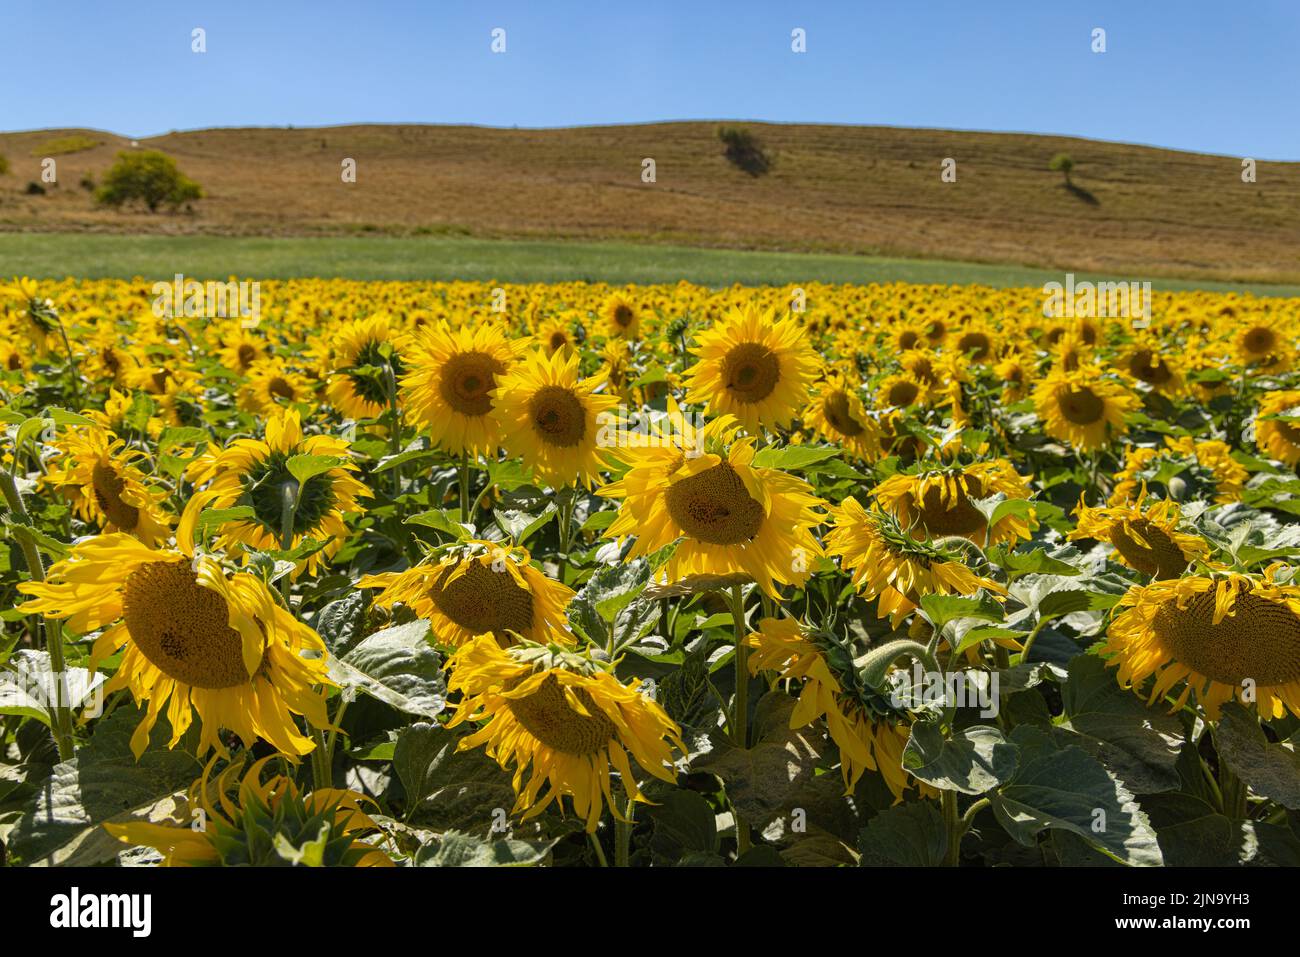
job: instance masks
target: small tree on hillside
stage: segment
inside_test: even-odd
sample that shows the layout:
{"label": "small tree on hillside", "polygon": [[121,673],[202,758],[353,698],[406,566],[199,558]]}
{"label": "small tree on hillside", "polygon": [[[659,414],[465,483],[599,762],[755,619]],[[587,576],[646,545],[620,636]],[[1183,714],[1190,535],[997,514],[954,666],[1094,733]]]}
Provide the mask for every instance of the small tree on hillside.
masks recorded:
{"label": "small tree on hillside", "polygon": [[1067,187],[1072,185],[1071,178],[1071,173],[1075,165],[1073,159],[1067,154],[1062,153],[1054,156],[1049,163],[1049,169],[1053,171],[1058,171],[1062,173],[1064,177],[1064,182]]}
{"label": "small tree on hillside", "polygon": [[7,175],[10,168],[8,159],[4,155],[0,154],[0,175]]}
{"label": "small tree on hillside", "polygon": [[724,144],[724,154],[730,163],[754,177],[767,173],[771,167],[772,161],[758,138],[746,128],[735,126],[723,126],[717,130],[718,139]]}
{"label": "small tree on hillside", "polygon": [[156,212],[159,206],[166,205],[175,210],[185,203],[199,198],[203,195],[200,186],[182,173],[173,159],[161,152],[153,150],[120,152],[96,193],[97,202],[116,208],[133,201],[140,201],[152,212]]}

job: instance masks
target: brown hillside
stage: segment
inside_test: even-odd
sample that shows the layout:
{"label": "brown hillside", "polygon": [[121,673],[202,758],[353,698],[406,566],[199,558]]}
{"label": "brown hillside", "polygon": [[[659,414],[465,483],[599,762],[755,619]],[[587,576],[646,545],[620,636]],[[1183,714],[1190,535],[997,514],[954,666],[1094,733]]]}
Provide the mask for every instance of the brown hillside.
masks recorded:
{"label": "brown hillside", "polygon": [[[59,130],[0,134],[0,150],[13,167],[0,181],[0,229],[15,230],[294,235],[450,233],[494,237],[557,237],[659,242],[724,247],[860,253],[1014,263],[1145,276],[1300,281],[1300,163],[1259,163],[1257,184],[1242,184],[1240,159],[1058,137],[888,128],[749,124],[775,160],[771,172],[755,179],[727,163],[712,122],[551,130],[515,130],[437,126],[355,126],[318,129],[223,129],[170,134],[139,142],[169,153],[208,193],[191,214],[116,212],[98,208],[79,182],[87,173],[99,179],[127,140],[111,134]],[[43,196],[24,194],[28,181],[39,180],[42,151],[51,140],[81,134],[103,141],[91,149],[56,156],[60,182]],[[1075,159],[1073,192],[1046,165],[1058,151]],[[342,184],[339,164],[345,156],[357,159],[357,183]],[[958,182],[941,183],[940,165],[945,156],[957,159]],[[642,183],[641,162],[649,156],[657,163],[657,183]]]}

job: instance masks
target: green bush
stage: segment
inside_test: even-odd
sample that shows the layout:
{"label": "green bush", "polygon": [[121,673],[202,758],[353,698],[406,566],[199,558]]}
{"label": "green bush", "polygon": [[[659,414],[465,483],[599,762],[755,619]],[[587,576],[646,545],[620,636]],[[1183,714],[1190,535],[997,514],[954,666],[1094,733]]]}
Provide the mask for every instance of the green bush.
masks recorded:
{"label": "green bush", "polygon": [[728,126],[718,128],[718,136],[724,145],[724,154],[731,163],[751,175],[756,177],[769,171],[772,161],[759,140],[754,134],[744,127]]}
{"label": "green bush", "polygon": [[7,175],[9,171],[10,167],[8,159],[4,155],[0,155],[0,175]]}
{"label": "green bush", "polygon": [[153,213],[164,204],[175,210],[182,205],[203,195],[200,186],[181,172],[172,158],[158,150],[120,152],[113,165],[105,175],[103,183],[96,192],[97,202],[117,208],[127,203],[140,201]]}
{"label": "green bush", "polygon": [[1062,173],[1067,187],[1071,182],[1070,175],[1075,165],[1073,159],[1067,154],[1062,153],[1054,156],[1050,161],[1048,165],[1050,170]]}

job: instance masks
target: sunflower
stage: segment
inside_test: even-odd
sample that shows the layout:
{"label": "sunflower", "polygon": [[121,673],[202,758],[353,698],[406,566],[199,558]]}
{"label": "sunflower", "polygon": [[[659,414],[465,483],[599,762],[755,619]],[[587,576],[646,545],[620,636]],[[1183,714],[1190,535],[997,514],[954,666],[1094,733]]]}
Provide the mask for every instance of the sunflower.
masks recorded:
{"label": "sunflower", "polygon": [[285,404],[306,403],[312,399],[313,389],[306,377],[288,365],[283,358],[272,357],[254,363],[247,371],[248,381],[239,388],[238,402],[240,409],[262,417]]}
{"label": "sunflower", "polygon": [[[235,866],[292,866],[300,862],[314,866],[343,867],[394,866],[381,850],[359,839],[361,833],[378,830],[374,821],[361,810],[363,803],[374,803],[358,792],[320,787],[305,796],[291,778],[279,773],[262,781],[264,770],[275,754],[259,759],[244,771],[244,760],[230,763],[213,782],[210,778],[219,756],[214,755],[205,767],[202,777],[189,788],[186,806],[190,819],[174,825],[136,821],[102,824],[108,833],[129,845],[153,847],[164,855],[162,867]],[[203,821],[203,827],[194,827],[194,821]],[[298,854],[309,847],[306,857]]]}
{"label": "sunflower", "polygon": [[617,819],[625,820],[610,792],[610,769],[617,770],[628,797],[649,804],[639,789],[628,754],[644,772],[670,783],[675,781],[672,748],[686,754],[679,728],[657,703],[640,693],[636,679],[622,685],[604,665],[560,647],[532,645],[503,649],[488,635],[464,643],[449,662],[449,691],[463,695],[448,728],[470,721],[487,723],[460,742],[459,751],[482,745],[504,770],[515,766],[513,782],[517,799],[512,812],[528,820],[568,795],[577,814],[586,820],[586,831],[594,833],[606,804]]}
{"label": "sunflower", "polygon": [[1109,500],[1110,505],[1122,505],[1134,498],[1146,482],[1163,484],[1170,498],[1181,500],[1212,496],[1216,503],[1223,504],[1238,501],[1248,475],[1245,468],[1231,458],[1231,450],[1224,442],[1217,440],[1198,441],[1189,436],[1165,437],[1165,448],[1131,447],[1126,451],[1125,461]]}
{"label": "sunflower", "polygon": [[690,351],[700,359],[687,373],[687,402],[707,404],[711,414],[733,414],[750,434],[759,434],[762,427],[785,428],[806,402],[811,383],[818,371],[820,361],[803,329],[791,318],[776,320],[774,311],[762,312],[751,304],[742,311],[734,309],[727,318],[696,337],[698,344]]}
{"label": "sunflower", "polygon": [[830,442],[840,445],[853,456],[864,460],[878,456],[880,452],[880,437],[879,428],[873,419],[866,414],[858,392],[843,375],[837,373],[826,378],[818,386],[815,395],[803,412],[802,419],[813,432]]}
{"label": "sunflower", "polygon": [[551,317],[541,323],[537,331],[537,341],[549,356],[557,352],[565,352],[575,348],[575,340],[568,321],[559,317]]}
{"label": "sunflower", "polygon": [[401,379],[408,415],[420,428],[427,430],[433,443],[456,455],[495,455],[499,444],[498,426],[492,415],[492,394],[500,379],[522,350],[524,341],[508,339],[499,327],[486,323],[454,330],[444,322],[422,328],[407,353],[407,374]]}
{"label": "sunflower", "polygon": [[876,390],[876,401],[879,406],[887,408],[904,408],[924,405],[928,398],[928,386],[912,373],[899,373],[888,377],[881,381]]}
{"label": "sunflower", "polygon": [[1268,371],[1280,371],[1289,367],[1295,350],[1292,337],[1288,336],[1277,319],[1261,318],[1243,324],[1232,340],[1234,349],[1242,364]]}
{"label": "sunflower", "polygon": [[1178,530],[1181,517],[1179,505],[1171,501],[1158,501],[1144,508],[1146,492],[1145,488],[1132,504],[1094,508],[1085,505],[1082,496],[1076,512],[1078,526],[1067,535],[1069,540],[1092,539],[1113,545],[1117,561],[1157,580],[1179,578],[1193,560],[1204,558],[1209,552],[1209,546],[1202,538]]}
{"label": "sunflower", "polygon": [[714,420],[698,432],[688,425],[675,403],[670,400],[667,433],[623,453],[630,468],[622,479],[599,488],[597,495],[622,499],[617,517],[605,533],[620,542],[633,535],[636,539],[627,557],[629,561],[677,543],[662,571],[668,584],[692,575],[746,573],[770,596],[776,596],[776,583],[797,584],[807,579],[811,564],[823,551],[810,530],[822,522],[821,502],[807,482],[777,470],[754,466],[755,448],[753,437],[737,439],[738,425],[730,415]]}
{"label": "sunflower", "polygon": [[1032,367],[1024,356],[1017,351],[1007,354],[994,365],[994,378],[1003,384],[1002,401],[1006,404],[1012,404],[1021,401],[1029,395],[1029,385],[1033,375]]}
{"label": "sunflower", "polygon": [[1300,716],[1300,587],[1274,580],[1281,566],[1276,563],[1260,575],[1219,572],[1131,587],[1117,607],[1124,610],[1110,623],[1103,652],[1117,668],[1121,687],[1139,686],[1155,675],[1148,699],[1150,704],[1184,681],[1186,683],[1173,708],[1181,708],[1192,695],[1212,720],[1217,719],[1222,704],[1236,697],[1246,704],[1257,702],[1259,713],[1266,719],[1283,717],[1286,711]]}
{"label": "sunflower", "polygon": [[1099,370],[1091,366],[1082,366],[1074,371],[1057,370],[1050,373],[1036,389],[1034,395],[1037,413],[1047,435],[1062,441],[1067,441],[1084,451],[1100,448],[1127,430],[1123,415],[1136,405],[1136,398],[1119,384],[1102,377]]}
{"label": "sunflower", "polygon": [[827,730],[840,752],[840,767],[846,794],[851,794],[865,771],[878,771],[898,802],[909,788],[915,786],[923,797],[935,796],[933,788],[912,779],[902,764],[902,753],[909,736],[906,727],[870,716],[852,696],[845,693],[840,681],[830,667],[825,652],[806,636],[796,620],[765,618],[759,622],[758,630],[746,637],[746,644],[752,649],[748,659],[751,675],[764,671],[773,673],[780,679],[794,679],[802,682],[797,703],[789,720],[791,730],[802,729],[820,718],[825,720]]}
{"label": "sunflower", "polygon": [[21,608],[64,620],[80,635],[104,628],[93,647],[90,668],[126,647],[120,665],[105,687],[106,693],[128,687],[137,704],[148,703],[148,710],[132,736],[131,747],[137,758],[147,749],[152,728],[165,707],[172,734],[169,747],[177,745],[198,713],[201,722],[200,755],[219,745],[218,730],[226,728],[251,747],[260,737],[285,754],[302,755],[313,749],[313,742],[299,731],[292,714],[303,715],[317,729],[328,726],[324,695],[316,687],[334,684],[327,676],[326,648],[315,631],[297,620],[277,602],[261,579],[248,573],[227,574],[212,557],[196,555],[186,530],[194,521],[188,513],[182,520],[176,548],[152,548],[123,533],[93,536],[74,544],[69,557],[52,565],[45,580],[20,583],[20,592],[35,597]]}
{"label": "sunflower", "polygon": [[496,389],[491,393],[502,444],[511,455],[522,457],[525,468],[556,487],[578,483],[593,485],[604,465],[599,447],[598,419],[618,405],[617,397],[594,393],[597,384],[579,377],[580,356],[576,352],[567,356],[558,352],[548,358],[540,349],[527,354],[499,379]]}
{"label": "sunflower", "polygon": [[879,598],[879,617],[889,616],[893,628],[915,608],[921,597],[928,594],[974,595],[981,588],[1002,592],[1004,588],[991,580],[977,575],[954,556],[930,544],[918,542],[903,531],[893,517],[876,508],[866,509],[852,496],[831,511],[831,530],[826,539],[827,555],[841,558],[841,569],[850,573],[853,585],[868,600]]}
{"label": "sunflower", "polygon": [[418,616],[431,622],[433,634],[440,644],[459,646],[480,635],[492,633],[503,646],[513,643],[513,634],[539,643],[549,635],[564,634],[567,628],[565,609],[575,593],[567,586],[546,576],[531,564],[531,556],[522,546],[472,539],[448,548],[437,563],[426,562],[401,572],[362,576],[356,587],[383,589],[374,601],[387,609],[400,602]]}
{"label": "sunflower", "polygon": [[1162,354],[1157,339],[1147,333],[1136,340],[1121,359],[1123,371],[1132,378],[1148,385],[1155,391],[1171,395],[1181,392],[1185,387],[1185,381],[1176,356]]}
{"label": "sunflower", "polygon": [[374,418],[379,416],[392,399],[396,384],[406,374],[401,351],[403,341],[387,315],[379,314],[366,319],[353,321],[342,326],[334,335],[332,369],[327,388],[328,399],[344,415],[354,418]]}
{"label": "sunflower", "polygon": [[958,330],[951,345],[954,352],[975,364],[991,361],[994,357],[994,348],[998,338],[997,332],[984,321],[972,320]]}
{"label": "sunflower", "polygon": [[610,338],[638,339],[640,335],[640,316],[634,302],[623,292],[615,292],[608,297],[601,309],[600,313],[606,334]]}
{"label": "sunflower", "polygon": [[255,364],[268,358],[270,354],[268,343],[264,339],[253,334],[247,330],[242,329],[228,338],[216,351],[217,356],[226,368],[241,374],[246,374]]}
{"label": "sunflower", "polygon": [[1300,462],[1300,424],[1294,416],[1300,415],[1300,390],[1268,392],[1262,398],[1255,422],[1256,445],[1273,458],[1289,466],[1294,466]]}
{"label": "sunflower", "polygon": [[1006,460],[996,459],[964,466],[926,467],[915,473],[898,473],[888,478],[874,489],[873,494],[880,508],[890,513],[918,540],[960,536],[981,545],[1011,542],[1030,537],[1032,518],[1012,513],[1004,515],[990,528],[986,516],[972,502],[1002,493],[1007,499],[1028,499],[1032,493],[1027,482]]}
{"label": "sunflower", "polygon": [[[358,500],[373,493],[349,473],[356,471],[347,442],[329,435],[304,436],[298,411],[291,408],[274,411],[266,423],[265,440],[237,439],[226,448],[192,462],[186,474],[196,485],[209,484],[191,500],[192,515],[204,508],[229,509],[239,507],[251,508],[252,516],[223,522],[217,547],[239,550],[291,550],[308,541],[322,543],[320,548],[298,563],[296,574],[306,569],[314,575],[344,544],[349,534],[346,518],[364,511]],[[293,472],[298,463],[312,459],[329,467],[315,468],[301,481]],[[287,528],[290,540],[284,541]]]}
{"label": "sunflower", "polygon": [[126,443],[101,427],[70,428],[55,444],[58,454],[41,482],[54,488],[70,501],[77,518],[103,531],[128,533],[150,547],[169,538],[171,518],[160,505],[167,493],[150,486],[136,463],[147,457],[143,451],[127,448]]}

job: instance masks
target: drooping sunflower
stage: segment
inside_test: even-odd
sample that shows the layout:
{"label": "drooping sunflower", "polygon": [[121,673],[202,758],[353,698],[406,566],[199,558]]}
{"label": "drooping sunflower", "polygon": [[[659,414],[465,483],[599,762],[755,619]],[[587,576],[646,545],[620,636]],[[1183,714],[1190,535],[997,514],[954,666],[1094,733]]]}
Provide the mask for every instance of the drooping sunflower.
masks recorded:
{"label": "drooping sunflower", "polygon": [[1294,416],[1300,416],[1300,390],[1270,392],[1265,394],[1261,400],[1255,423],[1256,445],[1271,457],[1289,466],[1294,466],[1300,462],[1300,424]]}
{"label": "drooping sunflower", "polygon": [[287,363],[282,357],[272,357],[255,362],[247,371],[247,381],[239,388],[238,403],[240,408],[255,415],[265,415],[286,404],[307,403],[312,400],[314,389],[306,377]]}
{"label": "drooping sunflower", "polygon": [[116,438],[102,427],[71,427],[54,444],[58,454],[41,480],[70,501],[78,518],[104,532],[125,532],[151,547],[169,538],[172,518],[161,506],[167,492],[150,486],[137,464],[147,457],[143,451],[128,448],[124,440]]}
{"label": "drooping sunflower", "polygon": [[902,765],[902,754],[909,735],[906,727],[871,715],[845,691],[822,650],[806,635],[795,620],[766,618],[760,621],[758,630],[747,636],[746,643],[752,650],[748,659],[751,675],[769,671],[782,679],[794,679],[802,682],[797,703],[788,722],[793,731],[807,726],[820,718],[825,720],[827,730],[840,751],[840,767],[846,794],[852,793],[866,770],[878,772],[898,802],[914,786],[922,797],[931,797],[936,793],[933,788],[911,778]]}
{"label": "drooping sunflower", "polygon": [[[358,500],[373,493],[350,473],[357,471],[347,442],[329,435],[304,436],[298,411],[291,408],[274,411],[266,422],[265,439],[238,439],[222,450],[193,461],[186,472],[196,486],[209,483],[191,499],[192,515],[204,508],[230,509],[240,506],[250,507],[254,515],[222,523],[217,543],[220,548],[266,550],[293,549],[310,540],[325,544],[298,563],[296,573],[306,570],[314,574],[341,549],[348,537],[347,517],[364,511]],[[296,457],[312,457],[329,467],[312,469],[303,480],[294,475]],[[285,543],[286,517],[291,540]]]}
{"label": "drooping sunflower", "polygon": [[129,689],[136,703],[149,705],[130,742],[137,759],[148,746],[150,734],[164,708],[172,731],[169,747],[176,746],[198,712],[201,724],[199,754],[220,746],[218,731],[225,727],[251,747],[260,737],[285,754],[302,755],[313,749],[313,741],[299,731],[292,715],[303,715],[317,729],[328,726],[324,695],[317,688],[334,683],[327,677],[326,648],[317,633],[283,609],[260,578],[246,573],[229,574],[210,556],[196,556],[187,530],[194,526],[188,510],[181,522],[176,548],[152,548],[123,533],[97,535],[74,544],[69,557],[52,565],[44,582],[30,581],[18,585],[20,592],[35,597],[21,608],[64,620],[79,634],[105,629],[93,645],[90,669],[125,646],[125,652],[105,691]]}
{"label": "drooping sunflower", "polygon": [[1145,487],[1133,503],[1109,507],[1087,507],[1082,498],[1076,512],[1078,525],[1068,535],[1069,540],[1092,539],[1109,543],[1114,547],[1116,560],[1154,579],[1171,579],[1180,577],[1193,560],[1204,558],[1210,552],[1209,545],[1201,537],[1180,530],[1181,511],[1177,503],[1165,500],[1155,502],[1144,507]]}
{"label": "drooping sunflower", "polygon": [[305,795],[288,775],[275,774],[262,781],[265,768],[276,756],[263,757],[244,770],[244,760],[230,763],[213,781],[212,774],[219,756],[215,755],[207,762],[202,777],[189,788],[187,800],[188,819],[171,825],[138,821],[102,824],[110,834],[129,845],[153,847],[164,855],[161,867],[242,866],[310,866],[343,867],[393,866],[393,862],[377,847],[359,838],[379,828],[361,807],[372,800],[354,791],[320,787]]}
{"label": "drooping sunflower", "polygon": [[982,588],[997,592],[1005,591],[997,582],[977,575],[956,557],[930,544],[917,541],[906,533],[892,516],[876,508],[866,509],[852,496],[831,511],[831,530],[826,539],[827,555],[841,558],[841,568],[851,574],[852,583],[866,599],[879,599],[879,615],[889,617],[894,628],[915,608],[921,597],[928,594],[974,595]]}
{"label": "drooping sunflower", "polygon": [[1248,475],[1244,467],[1231,458],[1231,449],[1220,440],[1198,441],[1190,436],[1174,437],[1166,436],[1164,448],[1130,446],[1126,451],[1125,460],[1109,500],[1109,505],[1120,505],[1133,499],[1146,484],[1162,483],[1169,498],[1180,500],[1195,498],[1212,498],[1216,503],[1223,504],[1238,501]]}
{"label": "drooping sunflower", "polygon": [[567,796],[589,832],[594,832],[606,805],[618,820],[625,819],[611,795],[610,768],[618,772],[626,795],[644,803],[628,754],[644,772],[671,783],[675,781],[673,749],[686,754],[679,729],[658,704],[641,693],[635,680],[622,685],[602,663],[558,646],[523,645],[504,650],[491,637],[482,636],[462,645],[449,662],[449,691],[463,695],[448,728],[470,721],[487,723],[460,742],[459,750],[481,746],[503,769],[515,768],[513,783],[517,797],[512,813],[531,819]]}
{"label": "drooping sunflower", "polygon": [[580,483],[591,486],[603,468],[599,420],[619,403],[616,397],[593,392],[597,384],[579,377],[580,356],[575,352],[567,356],[560,351],[548,357],[540,349],[527,353],[500,379],[492,395],[495,416],[500,429],[501,443],[511,455],[523,458],[524,466],[543,480],[557,487]]}
{"label": "drooping sunflower", "polygon": [[1282,717],[1287,711],[1300,716],[1300,587],[1275,581],[1282,566],[1275,564],[1259,575],[1217,572],[1131,587],[1116,608],[1124,610],[1110,623],[1103,652],[1117,668],[1121,687],[1139,687],[1154,675],[1155,679],[1147,697],[1150,704],[1184,682],[1184,687],[1173,707],[1179,709],[1193,696],[1211,720],[1218,718],[1222,704],[1237,697],[1243,704],[1257,703],[1259,713],[1266,719]]}
{"label": "drooping sunflower", "polygon": [[628,560],[653,553],[674,543],[678,546],[661,570],[668,584],[696,574],[720,575],[741,572],[750,575],[769,596],[776,596],[776,583],[793,584],[805,581],[822,549],[810,530],[823,521],[822,504],[806,481],[775,469],[754,466],[755,439],[737,437],[739,426],[730,415],[714,420],[698,432],[686,422],[675,402],[670,401],[667,424],[662,434],[622,453],[630,468],[621,480],[604,485],[596,494],[621,500],[618,515],[605,534],[619,541],[635,536]]}
{"label": "drooping sunflower", "polygon": [[890,513],[918,540],[960,536],[982,545],[1012,542],[1030,538],[1031,518],[1013,513],[1004,514],[991,528],[985,515],[971,502],[1000,494],[1009,499],[1028,499],[1032,495],[1027,479],[1019,475],[1008,461],[997,459],[963,466],[959,464],[939,467],[923,466],[915,473],[900,472],[888,478],[873,490],[877,505]]}
{"label": "drooping sunflower", "polygon": [[819,384],[815,394],[802,414],[803,421],[815,433],[828,441],[841,446],[854,457],[866,460],[880,455],[880,434],[878,425],[865,411],[858,391],[843,374],[837,374],[828,377]]}
{"label": "drooping sunflower", "polygon": [[621,292],[614,292],[606,300],[600,312],[606,337],[615,338],[623,338],[633,340],[640,338],[640,315],[636,306],[629,296]]}
{"label": "drooping sunflower", "polygon": [[729,317],[697,336],[697,344],[691,351],[699,360],[687,371],[687,402],[706,404],[712,415],[733,414],[749,433],[758,435],[763,427],[786,428],[807,400],[810,385],[818,372],[820,361],[804,330],[790,317],[777,321],[775,311],[762,312],[751,304],[743,310],[733,310]]}
{"label": "drooping sunflower", "polygon": [[1083,365],[1073,371],[1056,370],[1049,374],[1035,390],[1034,397],[1038,416],[1047,435],[1070,443],[1085,452],[1100,448],[1128,430],[1123,415],[1137,404],[1135,397],[1121,385],[1104,377],[1095,366]]}
{"label": "drooping sunflower", "polygon": [[390,402],[397,383],[404,377],[405,369],[402,353],[404,339],[386,314],[379,314],[347,323],[338,329],[333,338],[332,369],[326,391],[329,401],[344,415],[354,418],[373,418],[379,416]]}
{"label": "drooping sunflower", "polygon": [[514,642],[511,632],[537,643],[555,635],[563,635],[567,628],[565,609],[575,593],[559,581],[553,580],[532,565],[528,551],[521,546],[475,539],[447,548],[437,562],[425,562],[401,572],[363,576],[357,583],[358,588],[382,588],[374,603],[387,608],[399,603],[407,606],[421,618],[431,622],[433,634],[440,644],[459,646],[480,635],[491,633],[504,646]]}
{"label": "drooping sunflower", "polygon": [[492,394],[500,379],[521,352],[525,341],[508,339],[500,327],[486,323],[454,329],[444,322],[423,327],[407,351],[407,373],[401,380],[408,416],[421,428],[428,431],[432,442],[454,454],[495,455],[499,444],[498,425],[492,414]]}

